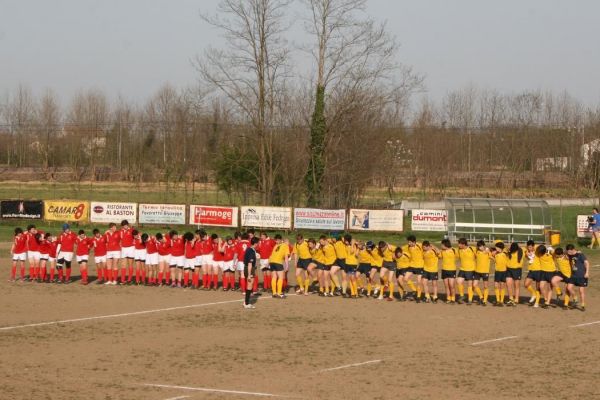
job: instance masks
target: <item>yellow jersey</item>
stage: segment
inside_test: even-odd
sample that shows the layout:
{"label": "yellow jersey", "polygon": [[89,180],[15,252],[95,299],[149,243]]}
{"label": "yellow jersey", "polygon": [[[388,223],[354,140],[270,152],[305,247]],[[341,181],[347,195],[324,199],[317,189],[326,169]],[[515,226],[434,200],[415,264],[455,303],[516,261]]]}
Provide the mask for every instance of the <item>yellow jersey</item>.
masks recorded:
{"label": "yellow jersey", "polygon": [[569,260],[568,256],[561,256],[556,259],[558,266],[559,272],[563,275],[568,278],[570,278],[572,273],[570,260]]}
{"label": "yellow jersey", "polygon": [[382,267],[383,263],[383,255],[381,254],[380,253],[379,249],[376,249],[371,252],[372,261],[371,262],[372,267],[378,267],[376,268]]}
{"label": "yellow jersey", "polygon": [[405,269],[409,268],[411,264],[411,260],[409,255],[405,253],[401,253],[400,257],[396,258],[396,265],[398,269]]}
{"label": "yellow jersey", "polygon": [[468,272],[474,272],[476,267],[476,250],[473,246],[469,246],[461,250],[459,247],[458,251],[460,262],[460,270]]}
{"label": "yellow jersey", "polygon": [[489,251],[480,251],[478,248],[476,251],[476,266],[475,271],[480,274],[490,274],[490,268],[491,260]]}
{"label": "yellow jersey", "polygon": [[311,251],[312,259],[316,262],[323,264],[324,264],[324,257],[323,253],[320,249],[315,247],[316,248],[311,249]]}
{"label": "yellow jersey", "polygon": [[554,257],[550,254],[545,254],[540,257],[540,266],[542,271],[547,272],[555,272],[556,270],[556,265],[554,261]]}
{"label": "yellow jersey", "polygon": [[508,255],[504,252],[499,252],[495,255],[494,259],[495,263],[495,271],[500,272],[506,272],[508,263],[509,261]]}
{"label": "yellow jersey", "polygon": [[358,260],[360,264],[367,264],[371,265],[372,263],[372,258],[371,254],[368,250],[364,249],[362,249],[359,251],[359,255]]}
{"label": "yellow jersey", "polygon": [[440,251],[439,257],[441,258],[442,262],[442,270],[447,271],[456,271],[456,250],[453,248],[447,248],[449,249],[444,249]]}
{"label": "yellow jersey", "polygon": [[346,245],[341,241],[339,240],[334,243],[334,249],[336,254],[336,258],[341,260],[345,260],[347,258],[347,254]]}
{"label": "yellow jersey", "polygon": [[289,246],[285,243],[280,243],[275,246],[270,257],[269,258],[269,263],[282,264],[284,264],[284,262],[289,255]]}
{"label": "yellow jersey", "polygon": [[303,241],[300,243],[296,243],[294,246],[292,254],[294,254],[300,259],[308,259],[312,258],[309,246],[307,241]]}
{"label": "yellow jersey", "polygon": [[383,251],[383,261],[386,262],[393,262],[394,260],[394,255],[396,248],[396,246],[392,245],[387,245],[387,246]]}
{"label": "yellow jersey", "polygon": [[541,261],[539,257],[535,256],[531,262],[528,267],[528,271],[541,271]]}
{"label": "yellow jersey", "polygon": [[512,269],[518,269],[522,268],[525,257],[524,251],[521,260],[519,260],[518,256],[519,252],[513,252],[515,253],[511,253],[507,254],[508,258],[507,268]]}
{"label": "yellow jersey", "polygon": [[421,243],[417,243],[413,246],[406,245],[402,247],[403,252],[409,254],[411,259],[411,267],[418,268],[423,268],[424,266],[423,251]]}
{"label": "yellow jersey", "polygon": [[350,245],[346,245],[346,256],[345,260],[347,265],[351,265],[354,266],[358,265],[358,259],[356,254],[357,252],[357,247],[354,243]]}
{"label": "yellow jersey", "polygon": [[424,264],[424,271],[432,273],[437,273],[438,271],[438,260],[439,260],[437,255],[433,249],[430,249],[423,252]]}
{"label": "yellow jersey", "polygon": [[335,264],[336,260],[336,253],[333,245],[329,243],[326,244],[326,245],[321,248],[324,258],[324,264],[327,265],[331,265]]}

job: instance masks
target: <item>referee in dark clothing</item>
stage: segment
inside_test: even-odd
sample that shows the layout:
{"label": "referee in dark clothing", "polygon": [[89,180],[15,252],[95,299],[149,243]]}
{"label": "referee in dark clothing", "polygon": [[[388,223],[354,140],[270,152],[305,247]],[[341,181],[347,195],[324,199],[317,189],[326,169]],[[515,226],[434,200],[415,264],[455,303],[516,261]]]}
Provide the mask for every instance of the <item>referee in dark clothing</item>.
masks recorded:
{"label": "referee in dark clothing", "polygon": [[243,279],[246,279],[247,283],[245,295],[244,308],[247,309],[253,309],[256,307],[250,303],[250,299],[252,292],[253,284],[253,280],[256,279],[256,272],[258,261],[257,253],[256,249],[258,246],[260,239],[257,237],[253,237],[250,242],[250,247],[246,249],[243,262],[244,264],[244,274]]}

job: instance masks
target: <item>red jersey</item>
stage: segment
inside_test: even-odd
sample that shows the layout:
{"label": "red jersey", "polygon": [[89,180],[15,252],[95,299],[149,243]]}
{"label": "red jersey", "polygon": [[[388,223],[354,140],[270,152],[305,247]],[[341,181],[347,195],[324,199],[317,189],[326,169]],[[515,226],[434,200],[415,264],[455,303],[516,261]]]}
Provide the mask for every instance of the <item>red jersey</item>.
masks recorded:
{"label": "red jersey", "polygon": [[271,255],[276,243],[275,239],[267,238],[265,239],[260,239],[260,241],[257,249],[261,259],[268,259]]}
{"label": "red jersey", "polygon": [[217,243],[213,243],[212,247],[213,249],[213,260],[216,261],[223,261],[223,252],[222,254],[219,250],[219,244]]}
{"label": "red jersey", "polygon": [[108,231],[104,236],[104,238],[107,244],[107,251],[120,251],[121,249],[121,235],[119,231],[111,232],[113,231]]}
{"label": "red jersey", "polygon": [[106,255],[107,253],[107,249],[106,236],[101,236],[100,238],[96,237],[91,238],[94,251],[94,255],[97,257],[101,257]]}
{"label": "red jersey", "polygon": [[205,240],[201,240],[200,251],[201,251],[201,255],[207,255],[211,254],[213,250],[213,246],[212,239],[203,239]]}
{"label": "red jersey", "polygon": [[241,240],[237,242],[235,246],[235,250],[237,254],[237,258],[239,261],[243,261],[244,259],[245,254],[246,250],[250,247],[250,241],[248,240]]}
{"label": "red jersey", "polygon": [[64,252],[73,252],[76,239],[77,239],[77,235],[73,232],[68,232],[70,233],[63,232],[58,238],[58,242],[61,246],[61,251]]}
{"label": "red jersey", "polygon": [[134,240],[132,232],[133,232],[133,229],[131,228],[126,229],[122,228],[123,229],[119,230],[121,239],[121,246],[124,247],[130,247],[134,245]]}
{"label": "red jersey", "polygon": [[[39,251],[39,244],[36,238],[35,239],[35,234],[33,234],[29,232],[26,232],[23,234],[26,238],[28,251]],[[39,232],[42,233],[44,232]]]}
{"label": "red jersey", "polygon": [[234,258],[236,254],[236,248],[235,244],[230,245],[226,243],[224,246],[223,250],[223,261],[232,261]]}
{"label": "red jersey", "polygon": [[91,238],[85,237],[83,238],[77,237],[75,242],[77,246],[76,256],[81,256],[88,255],[93,245]]}
{"label": "red jersey", "polygon": [[48,252],[49,257],[54,258],[58,257],[57,256],[57,252],[58,242],[56,241],[49,243],[49,254]]}
{"label": "red jersey", "polygon": [[151,237],[146,243],[146,248],[147,254],[154,254],[158,252],[158,243],[154,237]]}
{"label": "red jersey", "polygon": [[171,242],[171,255],[176,256],[174,257],[184,256],[185,252],[185,246],[183,238],[180,238],[176,239],[172,239]]}
{"label": "red jersey", "polygon": [[27,237],[23,234],[19,235],[21,236],[15,236],[14,241],[14,248],[13,253],[16,254],[20,254],[26,252],[27,246]]}
{"label": "red jersey", "polygon": [[186,241],[185,244],[185,255],[186,259],[195,259],[196,255],[196,250],[194,245],[195,243],[191,241]]}
{"label": "red jersey", "polygon": [[157,244],[158,251],[159,255],[163,256],[170,255],[171,251],[171,245],[170,241],[165,240],[163,241],[158,241]]}
{"label": "red jersey", "polygon": [[45,255],[49,254],[50,248],[51,243],[47,240],[43,238],[39,245],[39,249],[40,253]]}
{"label": "red jersey", "polygon": [[202,254],[202,240],[199,240],[198,238],[194,244],[194,249],[196,256],[201,256]]}
{"label": "red jersey", "polygon": [[144,250],[146,247],[144,243],[142,242],[141,238],[134,238],[134,246],[136,250]]}

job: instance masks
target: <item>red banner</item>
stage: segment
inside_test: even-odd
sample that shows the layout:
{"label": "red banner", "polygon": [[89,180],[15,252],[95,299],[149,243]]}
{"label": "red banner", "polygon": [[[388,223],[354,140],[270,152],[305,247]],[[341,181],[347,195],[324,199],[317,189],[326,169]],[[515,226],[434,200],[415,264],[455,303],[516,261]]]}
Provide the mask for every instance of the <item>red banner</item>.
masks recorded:
{"label": "red banner", "polygon": [[211,226],[238,227],[238,207],[232,207],[206,206],[198,205],[190,205],[190,224],[194,225]]}

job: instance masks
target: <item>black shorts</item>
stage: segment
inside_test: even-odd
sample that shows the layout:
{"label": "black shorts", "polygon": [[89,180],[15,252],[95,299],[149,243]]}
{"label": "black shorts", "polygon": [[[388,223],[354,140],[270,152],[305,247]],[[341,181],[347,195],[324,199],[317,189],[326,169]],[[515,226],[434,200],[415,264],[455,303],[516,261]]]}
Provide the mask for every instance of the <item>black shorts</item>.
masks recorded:
{"label": "black shorts", "polygon": [[506,275],[507,279],[509,278],[515,280],[521,280],[522,278],[522,269],[520,268],[507,268]]}
{"label": "black shorts", "polygon": [[587,278],[575,277],[571,277],[571,284],[572,284],[578,287],[588,287],[588,280]]}
{"label": "black shorts", "polygon": [[408,269],[403,269],[397,268],[395,272],[396,279],[397,278],[401,277],[399,276],[404,276],[407,270]]}
{"label": "black shorts", "polygon": [[384,261],[383,264],[383,268],[385,268],[391,271],[395,271],[396,269],[396,263],[392,261]]}
{"label": "black shorts", "polygon": [[474,279],[474,271],[462,271],[462,270],[458,272],[458,278],[462,278],[467,281],[473,281]]}
{"label": "black shorts", "polygon": [[324,266],[323,270],[328,271],[330,271],[332,266],[335,264],[324,264]]}
{"label": "black shorts", "polygon": [[542,279],[542,271],[537,270],[535,271],[528,271],[527,275],[527,279],[530,279],[536,282],[540,282]]}
{"label": "black shorts", "polygon": [[438,279],[439,274],[436,272],[430,272],[424,271],[423,274],[422,279],[430,280],[433,281],[437,281]]}
{"label": "black shorts", "polygon": [[413,267],[409,267],[408,270],[409,271],[416,275],[423,275],[424,269],[422,268]]}
{"label": "black shorts", "polygon": [[244,265],[244,276],[246,279],[251,275],[255,277],[256,275],[256,268],[254,265],[251,269],[249,274],[249,270],[248,265]]}
{"label": "black shorts", "polygon": [[474,280],[481,280],[488,281],[489,279],[489,273],[481,273],[475,272],[474,275]]}
{"label": "black shorts", "polygon": [[555,272],[542,271],[541,274],[541,280],[545,282],[551,283],[552,280],[555,275]]}
{"label": "black shorts", "polygon": [[442,279],[452,279],[456,278],[456,271],[442,270],[442,275],[441,273]]}
{"label": "black shorts", "polygon": [[311,263],[313,259],[298,259],[296,266],[296,268],[302,269],[306,270]]}
{"label": "black shorts", "polygon": [[366,263],[360,263],[358,267],[358,271],[359,273],[367,275],[370,274],[371,266],[370,264]]}
{"label": "black shorts", "polygon": [[351,275],[355,275],[357,270],[357,265],[346,264],[344,268],[344,270],[347,274]]}
{"label": "black shorts", "polygon": [[319,270],[325,270],[325,264],[324,264],[320,262],[314,261],[314,262],[316,265],[316,269]]}
{"label": "black shorts", "polygon": [[559,276],[565,284],[571,283],[571,277],[567,277],[563,274],[560,272],[558,272],[557,276]]}
{"label": "black shorts", "polygon": [[269,266],[270,271],[279,272],[284,271],[284,267],[282,264],[274,263],[270,263]]}
{"label": "black shorts", "polygon": [[494,274],[494,282],[501,282],[505,283],[506,282],[507,272],[505,271],[496,271]]}
{"label": "black shorts", "polygon": [[336,259],[334,266],[335,265],[336,265],[343,269],[345,268],[346,263],[344,259],[338,259],[340,258]]}

